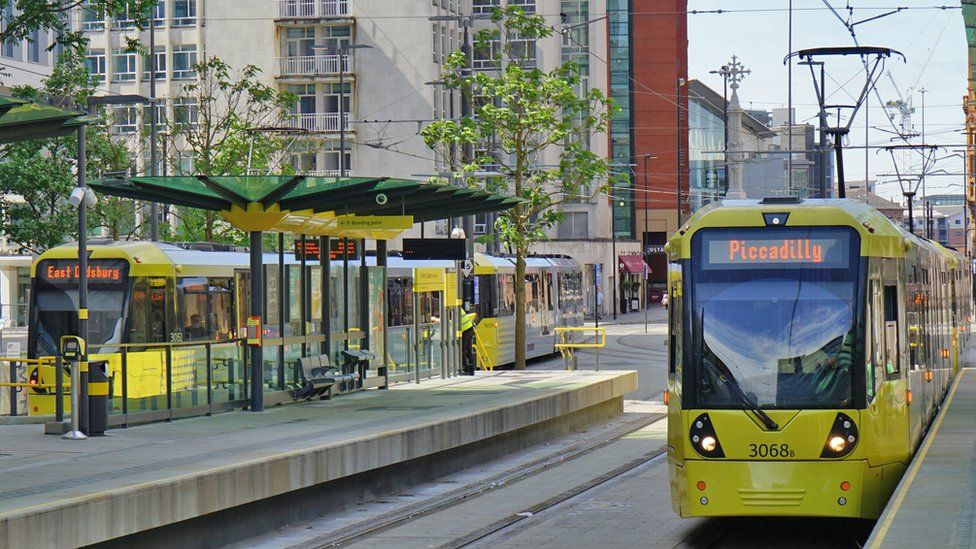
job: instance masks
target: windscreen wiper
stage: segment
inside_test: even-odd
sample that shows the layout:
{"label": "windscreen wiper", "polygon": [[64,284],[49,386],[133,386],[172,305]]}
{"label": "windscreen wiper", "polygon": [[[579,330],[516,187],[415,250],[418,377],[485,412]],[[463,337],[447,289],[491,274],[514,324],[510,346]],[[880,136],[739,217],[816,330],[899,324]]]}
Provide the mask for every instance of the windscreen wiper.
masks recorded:
{"label": "windscreen wiper", "polygon": [[704,339],[704,309],[702,311],[701,329],[699,333],[699,355],[702,363],[709,367],[716,376],[726,384],[741,402],[761,420],[768,430],[775,431],[779,429],[778,424],[765,412],[744,392],[730,372],[727,376],[716,365],[706,358],[705,350],[706,346]]}

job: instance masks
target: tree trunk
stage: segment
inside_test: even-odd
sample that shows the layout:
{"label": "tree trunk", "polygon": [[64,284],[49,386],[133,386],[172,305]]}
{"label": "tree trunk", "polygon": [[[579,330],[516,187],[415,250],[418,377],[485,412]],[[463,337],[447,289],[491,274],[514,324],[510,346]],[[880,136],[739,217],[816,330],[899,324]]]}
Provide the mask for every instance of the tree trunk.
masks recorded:
{"label": "tree trunk", "polygon": [[515,339],[514,343],[515,351],[514,369],[518,370],[522,370],[526,369],[526,312],[525,289],[526,252],[517,248],[516,255],[516,264],[514,285],[515,289]]}

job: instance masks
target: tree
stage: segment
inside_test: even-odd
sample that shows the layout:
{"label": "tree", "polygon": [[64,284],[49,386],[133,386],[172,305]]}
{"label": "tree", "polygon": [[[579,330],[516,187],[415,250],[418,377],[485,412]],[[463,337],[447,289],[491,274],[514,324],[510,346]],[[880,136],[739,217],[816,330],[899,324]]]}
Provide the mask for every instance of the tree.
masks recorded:
{"label": "tree", "polygon": [[[77,140],[74,134],[64,137],[35,140],[3,146],[0,150],[0,218],[7,237],[25,250],[36,254],[76,236],[77,210],[66,200],[77,181]],[[44,88],[20,87],[13,90],[16,96],[33,100],[50,100],[62,107],[80,109],[94,90],[94,84],[83,63],[83,59],[72,51],[61,55],[50,76],[44,82]],[[87,124],[87,177],[98,177],[101,173],[127,171],[130,163],[125,145],[112,139],[104,115]],[[90,217],[92,228],[114,224],[116,237],[122,236],[122,227],[135,225],[135,204],[127,199],[101,200]]]}
{"label": "tree", "polygon": [[[171,153],[167,161],[173,173],[184,175],[199,174],[214,176],[229,176],[288,171],[289,166],[284,165],[285,140],[267,132],[281,127],[293,100],[293,95],[278,90],[259,81],[261,70],[251,64],[233,74],[230,66],[219,58],[210,57],[194,65],[198,80],[185,85],[175,100],[174,119],[169,125],[168,149]],[[179,221],[176,237],[183,240],[223,241],[244,244],[248,240],[244,233],[219,220],[214,212],[181,207],[177,214]],[[192,170],[184,166],[183,159],[192,161]]]}
{"label": "tree", "polygon": [[[451,158],[449,152],[460,147],[488,148],[487,154],[452,165],[458,176],[475,175],[476,170],[488,168],[501,174],[484,182],[488,189],[509,192],[523,201],[500,215],[494,228],[497,236],[515,256],[515,295],[516,299],[515,368],[525,369],[525,328],[526,312],[525,279],[526,259],[535,243],[548,239],[548,233],[561,218],[560,205],[568,200],[589,199],[606,190],[605,181],[609,174],[608,160],[591,152],[588,145],[592,135],[606,132],[615,107],[610,99],[597,89],[580,90],[580,74],[577,65],[570,62],[548,71],[534,67],[526,42],[549,38],[554,32],[541,16],[526,13],[518,6],[495,9],[490,19],[498,28],[479,32],[476,38],[476,46],[490,52],[493,43],[500,43],[497,74],[482,72],[472,75],[467,72],[468,60],[464,52],[453,52],[446,65],[449,71],[444,77],[448,86],[459,90],[475,102],[474,116],[455,120],[439,120],[425,127],[422,134],[428,147]],[[546,167],[545,159],[554,160]]]}
{"label": "tree", "polygon": [[13,10],[9,16],[4,15],[2,29],[0,29],[0,44],[31,37],[35,30],[52,31],[55,42],[83,56],[88,42],[81,30],[72,30],[69,18],[71,11],[81,6],[98,14],[133,20],[136,26],[141,29],[147,24],[149,11],[159,0],[6,0],[4,6],[12,4]]}

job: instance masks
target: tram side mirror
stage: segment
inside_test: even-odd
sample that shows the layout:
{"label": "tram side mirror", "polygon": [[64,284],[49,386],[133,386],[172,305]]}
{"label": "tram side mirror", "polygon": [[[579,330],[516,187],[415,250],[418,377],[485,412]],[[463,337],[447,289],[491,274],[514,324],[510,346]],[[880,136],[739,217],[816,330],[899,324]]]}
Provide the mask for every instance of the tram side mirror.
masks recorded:
{"label": "tram side mirror", "polygon": [[78,361],[85,353],[85,341],[81,338],[77,336],[62,336],[60,340],[60,350],[63,358],[70,361]]}

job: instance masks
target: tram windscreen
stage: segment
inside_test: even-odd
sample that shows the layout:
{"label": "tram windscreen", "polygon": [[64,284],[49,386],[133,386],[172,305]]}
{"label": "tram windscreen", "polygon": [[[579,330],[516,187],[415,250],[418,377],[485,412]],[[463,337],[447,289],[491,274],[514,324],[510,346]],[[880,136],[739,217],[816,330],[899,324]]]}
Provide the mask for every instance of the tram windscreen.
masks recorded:
{"label": "tram windscreen", "polygon": [[[61,335],[78,335],[78,260],[43,260],[37,264],[33,295],[33,312],[35,333],[32,339],[32,356],[57,355]],[[91,348],[91,352],[110,352],[114,350],[103,345],[122,342],[125,297],[128,287],[128,263],[124,260],[89,260],[88,273],[88,346],[104,346]]]}
{"label": "tram windscreen", "polygon": [[853,347],[858,309],[859,236],[851,229],[840,227],[706,229],[695,235],[693,245],[690,329],[685,330],[687,348],[692,350],[695,392],[699,406],[748,409],[750,402],[761,408],[827,408],[851,406],[852,398]]}

